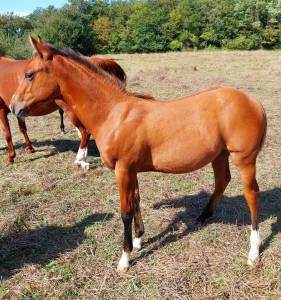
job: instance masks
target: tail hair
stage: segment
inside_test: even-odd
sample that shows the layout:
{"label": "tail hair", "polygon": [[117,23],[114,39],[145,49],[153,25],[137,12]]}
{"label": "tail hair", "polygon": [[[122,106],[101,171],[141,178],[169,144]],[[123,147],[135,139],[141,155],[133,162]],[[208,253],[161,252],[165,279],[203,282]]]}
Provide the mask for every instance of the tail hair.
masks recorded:
{"label": "tail hair", "polygon": [[260,144],[260,150],[262,149],[265,143],[267,134],[267,116],[264,108],[262,104],[261,105],[262,109],[265,120],[265,126],[264,131]]}

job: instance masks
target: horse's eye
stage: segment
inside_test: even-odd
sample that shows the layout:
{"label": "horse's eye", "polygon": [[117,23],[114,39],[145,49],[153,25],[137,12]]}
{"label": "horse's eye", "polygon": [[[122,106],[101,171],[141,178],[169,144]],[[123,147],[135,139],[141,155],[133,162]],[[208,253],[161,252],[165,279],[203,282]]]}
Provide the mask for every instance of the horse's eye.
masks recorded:
{"label": "horse's eye", "polygon": [[32,72],[26,72],[25,74],[25,78],[30,81],[33,79],[34,75],[34,73]]}

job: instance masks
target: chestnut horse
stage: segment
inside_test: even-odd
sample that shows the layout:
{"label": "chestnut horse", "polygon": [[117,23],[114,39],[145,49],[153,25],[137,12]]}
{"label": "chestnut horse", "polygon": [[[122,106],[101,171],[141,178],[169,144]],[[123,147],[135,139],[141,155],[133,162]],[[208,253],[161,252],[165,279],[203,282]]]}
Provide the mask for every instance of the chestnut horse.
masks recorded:
{"label": "chestnut horse", "polygon": [[[3,57],[0,57],[0,124],[6,140],[8,148],[8,163],[13,163],[16,154],[13,144],[9,125],[7,116],[11,99],[20,82],[20,78],[19,76],[30,62],[30,60],[15,60]],[[79,150],[76,157],[75,164],[88,168],[88,163],[86,163],[87,155],[87,148],[90,135],[69,106],[58,97],[58,93],[54,92],[52,95],[44,96],[44,93],[41,94],[40,105],[35,104],[29,107],[29,116],[40,116],[48,114],[58,109],[59,109],[61,118],[61,130],[64,131],[63,116],[63,112],[65,112],[71,122],[79,131],[81,135],[81,140]],[[117,78],[125,85],[126,83],[126,75],[121,66],[111,59],[104,59],[93,56],[88,58],[103,69]],[[25,121],[23,117],[17,117],[18,121],[19,127],[24,136],[27,151],[34,152],[32,145],[28,136]]]}
{"label": "chestnut horse", "polygon": [[[25,77],[31,78],[22,81],[12,100],[11,109],[16,115],[27,114],[29,105],[37,98],[41,98],[40,91],[48,94],[59,88],[65,101],[72,109],[85,126],[94,137],[103,162],[109,168],[115,171],[120,197],[121,215],[124,226],[124,250],[118,265],[118,270],[127,271],[129,267],[130,255],[133,248],[141,249],[141,238],[144,232],[144,227],[141,215],[139,190],[137,176],[138,172],[155,171],[169,173],[184,173],[193,171],[211,163],[213,168],[215,180],[215,189],[208,204],[198,219],[203,222],[212,214],[230,180],[229,155],[240,172],[246,201],[250,210],[252,227],[251,231],[248,264],[255,265],[259,259],[260,238],[258,228],[258,201],[259,189],[256,179],[256,159],[265,139],[267,123],[265,111],[260,103],[237,89],[225,87],[219,87],[191,96],[186,96],[172,101],[142,100],[130,94],[118,83],[101,69],[73,52],[58,50],[47,44],[31,39],[32,44],[38,55],[25,67]],[[132,222],[133,218],[135,226],[135,239],[132,241]]]}

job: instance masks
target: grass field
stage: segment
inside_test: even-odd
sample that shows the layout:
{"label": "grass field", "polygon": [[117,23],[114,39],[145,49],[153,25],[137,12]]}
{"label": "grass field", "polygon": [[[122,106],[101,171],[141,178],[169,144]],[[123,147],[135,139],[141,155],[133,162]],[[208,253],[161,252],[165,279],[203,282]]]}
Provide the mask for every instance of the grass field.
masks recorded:
{"label": "grass field", "polygon": [[262,247],[261,264],[255,269],[250,269],[246,264],[249,242],[249,215],[243,196],[239,177],[235,168],[231,166],[232,180],[215,214],[205,226],[197,225],[196,218],[206,204],[213,189],[213,176],[210,165],[192,174],[180,175],[169,175],[158,173],[139,174],[141,205],[146,230],[143,251],[133,253],[133,265],[127,274],[120,274],[115,271],[122,249],[122,237],[123,227],[120,216],[117,190],[113,173],[106,169],[101,162],[93,141],[90,147],[90,158],[91,168],[87,174],[73,165],[79,143],[75,129],[66,121],[66,134],[62,136],[59,130],[59,112],[43,117],[27,119],[30,137],[37,151],[33,154],[26,153],[23,146],[23,139],[16,125],[15,118],[10,116],[13,137],[17,152],[16,163],[7,167],[5,163],[7,155],[4,140],[0,140],[0,187],[1,191],[0,206],[0,299],[146,299],[281,299],[281,74],[281,52],[195,52],[114,56],[128,73],[128,85],[130,90],[149,93],[158,98],[165,99],[187,94],[215,85],[227,85],[239,88],[261,100],[268,114],[268,134],[266,143],[257,163],[258,172],[257,176],[261,191],[260,229],[264,242]]}

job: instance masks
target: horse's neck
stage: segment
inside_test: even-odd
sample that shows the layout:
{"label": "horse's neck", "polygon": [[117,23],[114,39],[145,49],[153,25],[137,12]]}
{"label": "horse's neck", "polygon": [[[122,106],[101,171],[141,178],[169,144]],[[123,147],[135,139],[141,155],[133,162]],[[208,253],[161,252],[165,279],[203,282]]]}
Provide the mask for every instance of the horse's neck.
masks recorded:
{"label": "horse's neck", "polygon": [[125,92],[123,91],[113,83],[76,62],[59,56],[54,64],[55,77],[56,75],[64,99],[72,108],[80,120],[90,131],[96,137],[100,128],[108,117],[115,105],[124,100]]}

